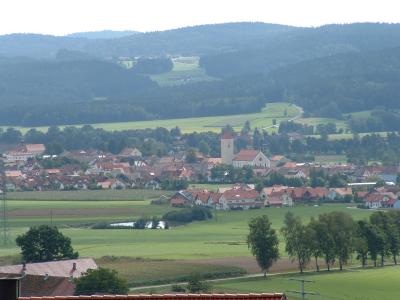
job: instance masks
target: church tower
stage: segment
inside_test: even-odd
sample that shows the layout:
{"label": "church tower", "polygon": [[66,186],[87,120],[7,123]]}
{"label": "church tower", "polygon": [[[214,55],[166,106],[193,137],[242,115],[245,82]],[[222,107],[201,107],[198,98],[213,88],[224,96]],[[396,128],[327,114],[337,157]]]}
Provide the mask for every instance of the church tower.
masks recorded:
{"label": "church tower", "polygon": [[221,159],[223,164],[227,164],[231,165],[234,157],[234,139],[232,133],[228,132],[226,132],[222,135],[221,140]]}

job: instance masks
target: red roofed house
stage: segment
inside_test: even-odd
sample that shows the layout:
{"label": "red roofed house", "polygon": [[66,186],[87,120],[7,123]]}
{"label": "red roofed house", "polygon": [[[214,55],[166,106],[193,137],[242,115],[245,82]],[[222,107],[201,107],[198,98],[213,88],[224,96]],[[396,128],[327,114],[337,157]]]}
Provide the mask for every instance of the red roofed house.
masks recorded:
{"label": "red roofed house", "polygon": [[219,202],[216,208],[218,209],[229,210],[257,208],[262,207],[263,203],[260,199],[259,194],[256,190],[247,190],[231,189],[223,192],[221,197],[219,198]]}
{"label": "red roofed house", "polygon": [[159,295],[155,294],[149,295],[127,295],[105,296],[98,295],[88,296],[64,297],[42,297],[33,298],[27,297],[20,297],[19,300],[104,300],[108,299],[117,300],[286,300],[286,295],[279,293],[265,293],[259,294],[253,293],[251,294],[165,294]]}
{"label": "red roofed house", "polygon": [[25,147],[26,152],[31,154],[34,155],[34,156],[43,154],[45,151],[46,150],[44,144],[26,144]]}
{"label": "red roofed house", "polygon": [[14,265],[0,267],[0,278],[22,278],[20,281],[21,296],[29,297],[32,296],[70,296],[74,294],[75,289],[75,285],[72,279],[81,277],[83,272],[84,273],[91,269],[97,269],[97,265],[93,259],[89,258],[82,259],[78,259],[38,263]]}
{"label": "red roofed house", "polygon": [[293,206],[293,200],[291,197],[290,193],[286,190],[281,190],[279,191],[275,191],[271,193],[265,198],[264,202],[264,206],[269,207],[289,207]]}
{"label": "red roofed house", "polygon": [[393,207],[397,200],[396,196],[392,193],[372,193],[367,195],[364,199],[365,206],[371,209],[388,208],[389,208]]}
{"label": "red roofed house", "polygon": [[257,150],[253,150],[245,149],[247,150],[242,150],[238,153],[234,157],[232,162],[234,167],[237,168],[241,168],[247,166],[256,167],[269,168],[271,167],[271,163],[270,161],[261,151]]}

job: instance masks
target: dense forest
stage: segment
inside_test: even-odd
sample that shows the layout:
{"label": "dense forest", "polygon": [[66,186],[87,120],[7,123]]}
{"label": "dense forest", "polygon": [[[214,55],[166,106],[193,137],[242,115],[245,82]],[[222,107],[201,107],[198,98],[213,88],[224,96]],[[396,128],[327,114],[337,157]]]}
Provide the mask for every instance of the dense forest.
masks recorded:
{"label": "dense forest", "polygon": [[[294,103],[304,108],[306,116],[316,116],[342,118],[344,113],[379,108],[368,120],[349,119],[351,129],[356,132],[367,130],[398,130],[396,109],[400,109],[400,24],[367,24],[329,25],[316,28],[302,28],[260,23],[230,23],[226,24],[197,26],[160,32],[140,33],[113,39],[92,39],[76,37],[60,37],[33,35],[14,35],[0,36],[0,125],[20,125],[27,126],[94,123],[235,114],[259,111],[268,102],[284,101]],[[201,56],[200,64],[209,75],[213,75],[217,80],[162,87],[152,80],[150,75],[168,72],[174,68],[170,56],[195,55]],[[130,57],[136,62],[131,70],[116,64],[120,55]]]}

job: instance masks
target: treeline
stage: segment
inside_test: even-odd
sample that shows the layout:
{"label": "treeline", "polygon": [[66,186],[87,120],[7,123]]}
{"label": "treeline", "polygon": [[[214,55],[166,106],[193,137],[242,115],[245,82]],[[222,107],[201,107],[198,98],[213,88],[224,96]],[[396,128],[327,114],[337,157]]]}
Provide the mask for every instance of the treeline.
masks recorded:
{"label": "treeline", "polygon": [[171,70],[171,59],[140,59],[137,65],[130,69],[124,68],[116,64],[104,61],[83,58],[79,60],[79,54],[69,52],[62,55],[76,57],[72,60],[66,58],[55,61],[49,61],[8,59],[0,60],[0,100],[2,107],[0,114],[0,125],[38,126],[43,125],[63,125],[143,120],[222,115],[242,113],[258,112],[264,106],[266,101],[262,94],[235,87],[233,83],[211,82],[161,88],[144,73],[156,73]]}
{"label": "treeline", "polygon": [[[193,149],[211,157],[220,157],[220,134],[211,132],[182,134],[179,128],[174,128],[170,130],[163,128],[116,131],[107,131],[103,129],[97,129],[89,125],[81,127],[66,127],[62,130],[57,127],[50,127],[45,133],[32,128],[24,134],[12,128],[0,129],[0,143],[12,144],[25,143],[45,143],[48,154],[59,154],[66,150],[93,149],[119,154],[124,147],[136,147],[146,156],[152,155],[165,156],[169,151],[184,150],[188,151],[188,158],[193,157]],[[251,146],[255,149],[261,149],[266,155],[283,155],[295,161],[313,161],[315,155],[346,155],[349,162],[361,165],[366,165],[368,161],[379,161],[388,166],[398,165],[400,161],[400,133],[389,133],[385,136],[373,134],[361,137],[355,134],[352,139],[330,140],[324,136],[320,138],[308,137],[301,140],[291,140],[287,134],[273,134],[255,129],[254,131],[241,134],[235,138],[236,151]],[[238,180],[247,182],[251,180],[250,171],[245,169],[231,170],[228,166],[214,169],[212,176],[226,180]],[[175,144],[178,137],[183,143],[184,148]],[[227,171],[227,175],[223,175]]]}
{"label": "treeline", "polygon": [[379,259],[379,266],[384,266],[385,260],[390,257],[396,265],[400,249],[400,212],[394,210],[389,212],[378,211],[373,213],[368,220],[362,220],[354,221],[349,214],[342,212],[332,212],[319,215],[318,218],[312,218],[310,222],[306,225],[302,223],[301,219],[289,211],[285,216],[284,225],[281,229],[285,242],[285,249],[289,256],[298,262],[300,272],[302,273],[311,260],[314,260],[316,270],[320,271],[319,259],[323,259],[328,270],[337,262],[341,271],[353,255],[360,261],[364,268],[367,264],[370,258],[376,268]]}
{"label": "treeline", "polygon": [[148,75],[165,73],[171,71],[173,67],[173,63],[171,59],[169,58],[141,58],[136,61],[136,62],[133,68],[133,72],[140,74],[146,74]]}
{"label": "treeline", "polygon": [[365,132],[396,131],[400,131],[400,114],[398,110],[380,110],[375,110],[371,112],[371,115],[365,118],[359,117],[360,118],[350,116],[349,120],[349,124],[352,131],[359,133]]}
{"label": "treeline", "polygon": [[[225,52],[202,56],[200,62],[201,65],[209,75],[220,77],[240,76],[245,74],[258,73],[267,73],[279,68],[304,61],[310,61],[317,58],[331,56],[336,54],[375,50],[398,47],[400,46],[400,41],[395,39],[400,39],[400,27],[398,24],[394,25],[384,24],[365,24],[329,25],[323,26],[316,28],[298,28],[278,34],[269,39],[259,40],[254,44],[249,44],[246,48],[233,51]],[[321,70],[325,73],[329,70]]]}
{"label": "treeline", "polygon": [[162,219],[169,222],[184,223],[189,223],[195,221],[202,221],[210,219],[214,218],[213,217],[212,213],[209,209],[197,206],[193,207],[187,208],[177,211],[170,211],[163,215]]}
{"label": "treeline", "polygon": [[311,125],[297,123],[292,121],[284,121],[279,124],[279,128],[278,132],[282,134],[286,134],[295,132],[300,133],[304,135],[316,135],[314,134],[322,135],[326,135],[339,133],[343,133],[343,129],[338,130],[335,123],[333,123],[319,124],[315,126]]}

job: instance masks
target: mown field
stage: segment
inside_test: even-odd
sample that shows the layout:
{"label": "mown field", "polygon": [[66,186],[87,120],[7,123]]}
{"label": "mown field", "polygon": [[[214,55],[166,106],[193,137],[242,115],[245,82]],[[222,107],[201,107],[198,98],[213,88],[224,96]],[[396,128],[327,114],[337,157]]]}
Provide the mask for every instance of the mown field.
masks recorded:
{"label": "mown field", "polygon": [[32,192],[11,192],[7,193],[7,198],[14,200],[83,200],[95,200],[99,201],[106,200],[133,200],[154,199],[158,198],[163,195],[170,195],[174,192],[167,191],[143,189],[127,189],[125,190],[90,190],[68,191],[46,191],[40,192],[36,191]]}
{"label": "mown field", "polygon": [[[259,270],[246,245],[246,236],[248,232],[248,222],[251,218],[265,214],[269,216],[274,228],[278,231],[282,225],[285,213],[290,210],[299,215],[306,221],[312,216],[336,210],[348,212],[356,219],[369,217],[370,211],[346,207],[346,205],[302,206],[291,208],[265,208],[257,210],[224,212],[216,211],[212,220],[174,227],[169,230],[98,229],[92,229],[90,225],[106,222],[130,221],[143,217],[161,216],[174,208],[167,205],[151,205],[149,200],[138,200],[128,200],[117,194],[105,196],[99,201],[77,199],[87,197],[84,192],[66,200],[64,195],[57,197],[52,201],[50,194],[46,196],[46,200],[40,200],[40,195],[34,200],[9,199],[8,206],[9,240],[7,245],[0,246],[0,263],[15,260],[19,252],[14,242],[17,235],[24,233],[30,226],[44,224],[57,225],[63,233],[71,238],[73,246],[79,252],[81,257],[95,257],[99,265],[118,270],[128,281],[131,287],[145,285],[185,280],[192,272],[200,273],[209,278],[216,277],[231,277],[246,271],[258,274]],[[280,243],[282,259],[273,271],[295,270],[296,266],[291,264],[285,255],[282,237]],[[11,195],[16,198],[17,193]]]}
{"label": "mown field", "polygon": [[203,81],[218,80],[218,79],[207,75],[204,69],[200,68],[199,63],[199,57],[194,56],[192,57],[176,57],[172,59],[173,65],[173,69],[169,72],[157,75],[151,76],[152,80],[156,81],[160,86],[165,86],[178,85]]}
{"label": "mown field", "polygon": [[[291,290],[300,290],[300,283],[298,282],[289,280],[290,278],[311,280],[315,283],[306,283],[305,288],[306,291],[319,293],[319,295],[311,296],[307,296],[306,299],[327,300],[331,299],[342,300],[356,300],[399,299],[400,295],[398,284],[400,277],[400,268],[397,266],[374,269],[354,269],[342,272],[324,272],[320,274],[313,273],[304,275],[274,276],[268,279],[260,278],[242,279],[219,282],[213,284],[213,290],[219,292],[232,292],[237,293],[260,292],[285,292]],[[288,299],[301,299],[301,296],[286,292]]]}
{"label": "mown field", "polygon": [[[251,127],[264,128],[269,131],[277,130],[271,127],[275,118],[278,123],[292,118],[300,113],[299,108],[288,103],[278,102],[280,103],[268,103],[262,111],[257,113],[221,116],[172,119],[164,120],[140,121],[132,122],[104,123],[92,124],[93,127],[98,128],[102,128],[106,130],[113,131],[135,129],[141,129],[163,127],[169,129],[175,128],[177,125],[183,133],[197,132],[220,132],[223,127],[229,124],[236,130],[239,131],[241,130],[246,121],[250,121]],[[31,128],[19,127],[15,127],[15,128],[24,132],[28,131]],[[37,130],[46,131],[48,127],[36,127]],[[60,126],[61,129],[66,126]],[[75,125],[78,127],[82,125]]]}
{"label": "mown field", "polygon": [[293,208],[268,208],[257,210],[229,212],[220,211],[215,213],[214,219],[203,222],[197,222],[182,226],[175,227],[170,230],[150,230],[90,229],[86,225],[95,223],[132,220],[142,217],[161,216],[172,208],[167,206],[150,205],[150,200],[136,201],[119,200],[101,201],[68,201],[60,200],[56,201],[30,200],[9,200],[10,244],[0,249],[0,256],[7,255],[12,255],[19,252],[14,243],[15,237],[28,229],[30,225],[47,224],[58,225],[66,235],[71,236],[74,247],[84,256],[100,257],[109,255],[139,257],[155,259],[214,259],[230,257],[250,257],[245,240],[248,230],[247,223],[252,218],[266,213],[270,218],[274,227],[278,230],[282,225],[284,215],[289,209],[301,216],[306,220],[321,213],[337,210],[345,211],[351,214],[357,219],[367,217],[370,211],[348,208],[344,205],[305,206]]}

